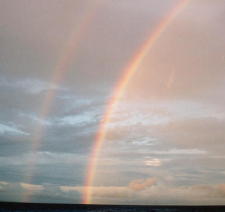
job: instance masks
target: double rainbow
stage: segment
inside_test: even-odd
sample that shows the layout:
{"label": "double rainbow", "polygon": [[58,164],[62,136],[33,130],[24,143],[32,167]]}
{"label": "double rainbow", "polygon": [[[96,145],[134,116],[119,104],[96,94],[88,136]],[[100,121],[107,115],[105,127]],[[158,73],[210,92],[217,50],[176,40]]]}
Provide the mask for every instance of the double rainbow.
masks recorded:
{"label": "double rainbow", "polygon": [[[147,40],[142,45],[124,69],[119,80],[116,84],[111,97],[107,104],[103,119],[100,124],[98,132],[97,132],[87,168],[87,174],[86,176],[83,194],[83,203],[87,204],[91,203],[92,191],[92,187],[96,170],[96,168],[100,152],[106,136],[107,130],[107,126],[111,119],[113,112],[114,112],[130,81],[136,72],[143,60],[159,37],[172,21],[187,4],[191,0],[180,0],[176,6],[165,17],[156,27],[154,31],[149,35]],[[87,31],[97,11],[100,0],[94,0],[87,10],[86,14],[80,22],[80,28],[76,29],[71,34],[63,52],[56,65],[51,83],[55,85],[61,84],[75,55],[77,47]],[[39,116],[44,119],[49,115],[56,93],[55,89],[50,89],[45,96],[41,108]],[[41,145],[44,133],[44,127],[41,125],[36,128],[32,141],[32,152],[37,152]],[[33,159],[29,164],[27,178],[25,181],[29,183],[34,175],[36,162],[38,159],[35,155]],[[29,191],[23,194],[23,202],[28,202],[32,191]]]}

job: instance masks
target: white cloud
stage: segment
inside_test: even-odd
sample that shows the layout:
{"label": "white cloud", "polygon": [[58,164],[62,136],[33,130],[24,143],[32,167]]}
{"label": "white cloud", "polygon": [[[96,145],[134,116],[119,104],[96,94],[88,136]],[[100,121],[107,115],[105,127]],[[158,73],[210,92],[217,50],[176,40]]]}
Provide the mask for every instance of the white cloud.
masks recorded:
{"label": "white cloud", "polygon": [[37,191],[41,191],[44,190],[44,186],[43,185],[39,185],[24,183],[20,183],[21,187],[26,190],[31,190],[33,192]]}
{"label": "white cloud", "polygon": [[84,125],[94,123],[98,121],[99,120],[100,112],[98,109],[91,109],[93,110],[83,112],[83,113],[78,114],[74,115],[70,115],[59,118],[56,118],[55,123],[60,126],[73,125],[83,126]]}
{"label": "white cloud", "polygon": [[144,162],[146,166],[152,166],[157,167],[162,165],[160,164],[162,164],[160,159],[156,158],[152,158],[152,159],[145,160]]}
{"label": "white cloud", "polygon": [[23,131],[13,126],[9,126],[4,124],[0,124],[0,134],[4,134],[15,135],[21,135],[21,136],[25,135],[25,136],[30,134],[28,133]]}

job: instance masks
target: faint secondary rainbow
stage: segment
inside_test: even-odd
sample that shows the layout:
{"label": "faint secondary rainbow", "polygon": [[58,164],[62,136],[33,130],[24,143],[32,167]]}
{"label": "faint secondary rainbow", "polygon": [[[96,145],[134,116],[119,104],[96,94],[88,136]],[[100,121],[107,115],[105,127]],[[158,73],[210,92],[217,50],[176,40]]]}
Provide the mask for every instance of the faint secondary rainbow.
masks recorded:
{"label": "faint secondary rainbow", "polygon": [[[64,47],[64,49],[58,60],[53,73],[52,78],[49,83],[57,87],[61,84],[65,77],[65,76],[69,69],[70,65],[76,56],[76,50],[81,41],[83,40],[92,21],[96,13],[99,8],[101,0],[90,1],[92,3],[88,5],[86,9],[85,14],[81,16],[80,23],[71,33]],[[41,145],[45,130],[44,126],[40,123],[36,128],[33,134],[32,145],[31,150],[34,155],[31,161],[29,162],[27,175],[24,182],[30,183],[34,175],[35,170],[35,166],[38,159],[35,153],[38,151]],[[49,89],[45,95],[40,110],[39,117],[44,120],[49,114],[56,95],[57,89]],[[22,202],[28,202],[32,191],[28,189],[22,196]]]}
{"label": "faint secondary rainbow", "polygon": [[90,204],[91,202],[92,193],[94,177],[96,172],[96,168],[98,160],[99,155],[106,136],[107,130],[107,124],[110,122],[112,115],[125,91],[130,81],[136,72],[138,68],[149,51],[160,36],[165,30],[172,21],[182,10],[186,6],[190,0],[181,0],[163,19],[156,27],[153,32],[151,32],[148,38],[141,46],[125,68],[122,71],[121,77],[117,83],[116,82],[115,88],[112,93],[112,97],[108,101],[105,112],[103,118],[100,123],[99,129],[96,135],[94,142],[87,169],[87,173],[83,193],[83,204]]}

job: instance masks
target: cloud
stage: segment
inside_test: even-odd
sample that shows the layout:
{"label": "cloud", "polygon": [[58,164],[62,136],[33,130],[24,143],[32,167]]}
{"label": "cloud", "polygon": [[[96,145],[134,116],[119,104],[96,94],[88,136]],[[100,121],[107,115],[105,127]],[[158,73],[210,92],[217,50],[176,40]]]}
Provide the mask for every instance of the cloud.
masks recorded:
{"label": "cloud", "polygon": [[26,136],[30,134],[21,130],[16,127],[12,126],[10,126],[3,124],[0,123],[0,134],[4,135],[6,134],[14,136],[18,135],[21,136]]}
{"label": "cloud", "polygon": [[70,125],[84,126],[85,125],[97,122],[99,120],[98,115],[99,115],[98,111],[94,110],[92,111],[90,111],[84,112],[80,114],[65,116],[61,118],[55,120],[57,125],[61,126]]}
{"label": "cloud", "polygon": [[161,160],[157,158],[153,158],[151,159],[145,160],[144,162],[146,166],[152,166],[156,167],[161,166]]}
{"label": "cloud", "polygon": [[[86,126],[88,132],[90,125],[95,126],[100,119],[102,114],[102,105],[95,105],[97,100],[91,99],[93,100],[88,101],[88,99],[74,96],[68,99],[63,98],[66,93],[57,93],[57,97],[54,101],[50,106],[48,114],[43,115],[40,110],[36,112],[32,111],[17,110],[16,113],[17,118],[17,122],[22,124],[26,128],[30,128],[33,132],[35,127],[41,127],[47,131],[51,131],[63,129],[68,128]],[[69,89],[67,93],[72,93]],[[81,131],[84,132],[85,130]]]}
{"label": "cloud", "polygon": [[11,80],[4,78],[6,79],[1,79],[0,84],[1,87],[11,88],[16,90],[20,89],[24,91],[25,92],[32,94],[39,94],[42,92],[53,89],[56,90],[65,90],[65,88],[63,88],[58,85],[54,84],[50,82],[45,81],[33,78],[21,79],[17,79],[15,82],[15,79],[9,79]]}
{"label": "cloud", "polygon": [[224,149],[220,149],[224,139],[224,133],[225,119],[220,119],[212,117],[206,117],[208,118],[185,119],[181,120],[173,121],[166,125],[159,126],[153,130],[155,135],[157,134],[160,138],[164,140],[165,143],[172,145],[176,145],[176,148],[178,148],[199,149],[200,151],[217,152],[217,155],[220,151],[222,153]]}
{"label": "cloud", "polygon": [[20,202],[25,202],[23,201],[30,202],[52,203],[79,203],[80,201],[80,193],[77,191],[69,192],[65,192],[61,190],[59,185],[49,184],[39,185],[41,184],[30,184],[22,182],[13,182],[15,183],[5,181],[1,181],[0,184],[0,199],[3,201],[12,201],[12,197],[15,201]]}
{"label": "cloud", "polygon": [[5,191],[5,187],[10,183],[4,181],[0,181],[0,192],[4,192]]}
{"label": "cloud", "polygon": [[[131,181],[128,186],[98,186],[88,187],[91,191],[92,195],[92,203],[113,204],[153,204],[164,205],[168,204],[189,205],[208,205],[223,204],[225,195],[224,188],[224,184],[211,184],[213,185],[206,184],[192,185],[186,186],[182,185],[178,186],[163,185],[154,178],[150,178],[146,179],[140,179]],[[60,186],[61,191],[65,193],[78,192],[82,194],[84,191],[84,187],[80,186]]]}
{"label": "cloud", "polygon": [[[184,185],[178,186],[163,185],[154,178],[147,178],[145,179],[139,179],[131,181],[127,186],[94,186],[89,188],[92,192],[92,203],[118,204],[158,204],[163,205],[167,204],[190,205],[200,205],[198,204],[208,205],[223,204],[225,193],[225,184],[204,184],[185,186]],[[3,200],[11,200],[12,196],[18,201],[20,201],[23,194],[30,194],[29,201],[42,202],[58,202],[77,203],[81,201],[81,197],[84,191],[84,186],[65,186],[50,184],[29,184],[22,182],[17,182],[13,183],[5,181],[0,181],[0,198]]]}
{"label": "cloud", "polygon": [[129,183],[129,188],[130,188],[135,191],[140,191],[150,187],[154,185],[156,185],[157,181],[155,178],[149,178],[147,179],[141,179],[135,180]]}
{"label": "cloud", "polygon": [[[33,113],[29,113],[22,112],[18,114],[21,118],[25,118],[28,122],[28,118],[33,124],[33,122],[43,126],[52,126],[53,123],[49,120],[48,119],[48,118],[39,117]],[[28,123],[30,124],[32,123]]]}
{"label": "cloud", "polygon": [[218,185],[218,189],[220,193],[221,191],[221,195],[224,195],[225,198],[225,184],[220,184],[222,185]]}
{"label": "cloud", "polygon": [[134,139],[131,143],[138,146],[149,146],[149,145],[151,146],[155,144],[157,140],[156,138],[152,137],[140,137],[142,138]]}
{"label": "cloud", "polygon": [[[105,199],[109,200],[112,199],[122,198],[122,199],[130,197],[129,196],[129,192],[130,192],[128,187],[118,186],[92,186],[88,188],[92,191],[92,195],[97,199]],[[60,188],[63,192],[67,192],[76,191],[82,194],[84,191],[84,187],[80,186],[61,186]]]}
{"label": "cloud", "polygon": [[[165,204],[174,205],[174,204],[181,205],[208,205],[223,204],[224,200],[224,193],[220,189],[222,185],[212,185],[190,186],[180,186],[178,187],[162,186],[158,185],[160,186],[149,187],[143,190],[137,190],[127,189],[127,187],[121,187],[120,189],[111,187],[108,187],[109,197],[107,194],[107,188],[104,188],[104,193],[101,188],[93,190],[93,203],[99,203],[101,202],[110,204],[119,202],[121,204],[136,204],[167,205]],[[124,195],[119,195],[117,199],[117,189]],[[114,195],[110,195],[114,192]]]}
{"label": "cloud", "polygon": [[26,190],[32,191],[33,192],[40,191],[44,190],[44,186],[43,185],[39,185],[24,183],[20,183],[21,187]]}
{"label": "cloud", "polygon": [[121,101],[116,108],[112,115],[112,117],[109,124],[108,125],[109,130],[114,130],[110,128],[115,128],[115,129],[128,127],[135,126],[139,126],[143,127],[155,125],[165,124],[169,122],[169,118],[168,114],[164,113],[164,114],[155,112],[156,105],[153,106],[154,103],[149,101],[143,101],[138,103],[134,101],[127,99],[126,100],[128,101]]}
{"label": "cloud", "polygon": [[165,151],[161,150],[149,151],[148,152],[150,155],[152,154],[161,155],[200,155],[204,154],[203,155],[207,153],[206,151],[197,149],[178,149],[174,148],[176,149],[164,150]]}
{"label": "cloud", "polygon": [[30,152],[22,154],[15,156],[8,156],[0,157],[1,163],[1,165],[8,165],[6,166],[19,165],[17,166],[24,165],[22,166],[29,164],[35,157],[36,159],[35,164],[38,165],[49,165],[58,164],[71,165],[82,164],[86,160],[86,156],[84,155],[73,153],[65,153],[42,151],[38,151],[36,152]]}

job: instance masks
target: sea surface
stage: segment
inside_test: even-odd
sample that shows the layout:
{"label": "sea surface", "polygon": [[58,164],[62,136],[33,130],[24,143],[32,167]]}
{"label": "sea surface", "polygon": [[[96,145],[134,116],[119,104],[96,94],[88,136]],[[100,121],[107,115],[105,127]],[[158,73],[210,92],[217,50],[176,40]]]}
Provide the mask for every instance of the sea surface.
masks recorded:
{"label": "sea surface", "polygon": [[86,205],[64,204],[47,204],[25,203],[10,203],[0,202],[0,212],[39,212],[43,211],[50,212],[225,212],[225,206],[140,206],[132,205],[134,206],[128,205]]}

